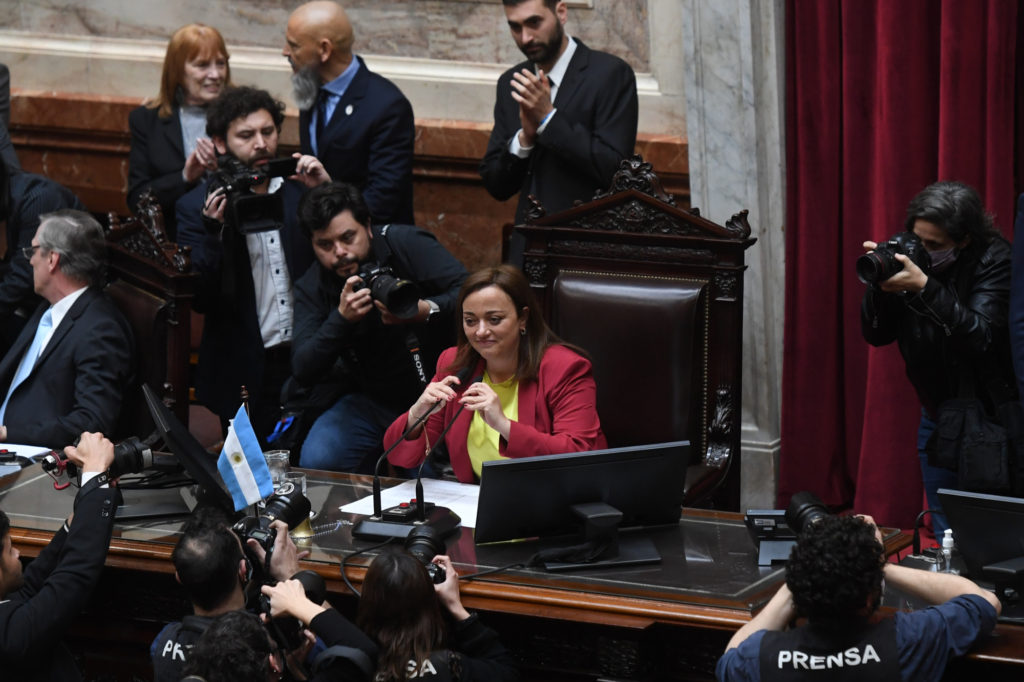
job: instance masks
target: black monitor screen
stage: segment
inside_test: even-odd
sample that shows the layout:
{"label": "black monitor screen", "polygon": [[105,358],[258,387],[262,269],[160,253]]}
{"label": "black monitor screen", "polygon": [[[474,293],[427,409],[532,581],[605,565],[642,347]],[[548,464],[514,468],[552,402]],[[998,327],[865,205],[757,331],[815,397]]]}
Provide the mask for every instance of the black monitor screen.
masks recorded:
{"label": "black monitor screen", "polygon": [[189,431],[163,403],[148,385],[143,385],[143,393],[159,434],[186,471],[199,485],[203,490],[199,501],[216,505],[230,512],[234,510],[232,499],[222,483],[217,468],[217,456],[207,452]]}
{"label": "black monitor screen", "polygon": [[976,580],[981,579],[981,567],[994,563],[1024,556],[1024,499],[945,489],[940,489],[938,493],[944,513],[953,532],[955,543],[966,563],[971,577]]}
{"label": "black monitor screen", "polygon": [[587,452],[490,461],[483,463],[474,540],[479,543],[569,534],[579,530],[583,521],[572,513],[572,505],[591,502],[603,502],[621,511],[623,516],[620,528],[677,523],[680,516],[690,449],[688,440]]}

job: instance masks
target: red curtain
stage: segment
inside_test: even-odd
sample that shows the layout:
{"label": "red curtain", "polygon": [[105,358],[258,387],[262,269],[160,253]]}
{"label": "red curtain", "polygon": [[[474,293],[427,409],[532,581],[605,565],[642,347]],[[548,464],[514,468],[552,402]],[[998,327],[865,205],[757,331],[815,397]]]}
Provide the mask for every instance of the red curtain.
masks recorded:
{"label": "red curtain", "polygon": [[789,0],[786,7],[787,169],[786,291],[779,505],[784,507],[793,493],[809,489],[835,508],[851,507],[889,525],[909,527],[923,506],[915,434],[921,410],[896,345],[871,349],[861,337],[859,311],[863,288],[852,267],[866,239],[879,241],[902,229],[906,204],[924,186],[938,180],[959,180],[976,187],[1003,233],[1011,236],[1014,216],[1015,79],[1019,66],[1017,0]]}

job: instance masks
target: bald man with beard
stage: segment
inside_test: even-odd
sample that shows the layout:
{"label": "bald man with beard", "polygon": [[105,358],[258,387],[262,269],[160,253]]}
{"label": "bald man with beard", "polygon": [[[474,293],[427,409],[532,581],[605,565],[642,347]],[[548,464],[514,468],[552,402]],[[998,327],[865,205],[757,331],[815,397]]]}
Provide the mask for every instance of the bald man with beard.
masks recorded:
{"label": "bald man with beard", "polygon": [[362,58],[352,52],[354,37],[351,24],[343,8],[330,0],[317,0],[300,6],[290,15],[285,34],[286,44],[282,52],[291,65],[294,96],[300,111],[300,136],[302,153],[316,155],[334,180],[355,185],[362,193],[375,224],[397,223],[414,224],[412,193],[412,164],[415,133],[413,112],[410,102],[393,83],[368,69]]}

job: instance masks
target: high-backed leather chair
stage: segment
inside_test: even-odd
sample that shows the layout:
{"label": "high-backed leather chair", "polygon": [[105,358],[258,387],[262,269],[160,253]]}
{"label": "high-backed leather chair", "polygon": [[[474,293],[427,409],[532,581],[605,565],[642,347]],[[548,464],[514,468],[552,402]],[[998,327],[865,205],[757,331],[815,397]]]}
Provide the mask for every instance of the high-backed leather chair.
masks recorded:
{"label": "high-backed leather chair", "polygon": [[110,283],[105,290],[125,316],[133,330],[137,351],[136,383],[125,398],[120,427],[123,435],[148,436],[152,426],[141,392],[141,383],[148,383],[182,422],[187,425],[189,414],[189,370],[192,302],[199,277],[191,271],[190,247],[180,247],[167,239],[160,207],[150,193],[140,200],[135,216],[125,219],[109,213],[107,240]]}
{"label": "high-backed leather chair", "polygon": [[728,509],[739,508],[739,465],[742,311],[744,252],[753,242],[744,210],[722,226],[700,217],[698,210],[682,210],[662,188],[650,165],[637,156],[623,162],[609,190],[566,211],[546,216],[538,203],[525,224],[515,228],[525,239],[524,270],[541,303],[547,320],[557,334],[587,351],[593,361],[598,393],[598,410],[610,447],[689,439],[693,447],[686,485],[686,504],[701,502]]}

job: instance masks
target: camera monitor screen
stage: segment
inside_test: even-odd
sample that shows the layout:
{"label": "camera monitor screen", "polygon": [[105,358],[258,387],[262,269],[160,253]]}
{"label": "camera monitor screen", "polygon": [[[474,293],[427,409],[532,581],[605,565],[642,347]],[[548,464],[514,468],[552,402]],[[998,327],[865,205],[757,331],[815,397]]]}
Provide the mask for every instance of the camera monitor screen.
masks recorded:
{"label": "camera monitor screen", "polygon": [[964,559],[973,580],[982,579],[981,570],[983,566],[1019,557],[1024,557],[1024,499],[945,489],[939,489],[938,494],[949,525],[953,530],[955,543]]}
{"label": "camera monitor screen", "polygon": [[587,452],[490,461],[483,463],[474,540],[480,543],[571,534],[579,531],[583,522],[571,509],[576,504],[602,502],[620,511],[622,515],[621,527],[674,524],[679,520],[691,447],[688,440]]}

